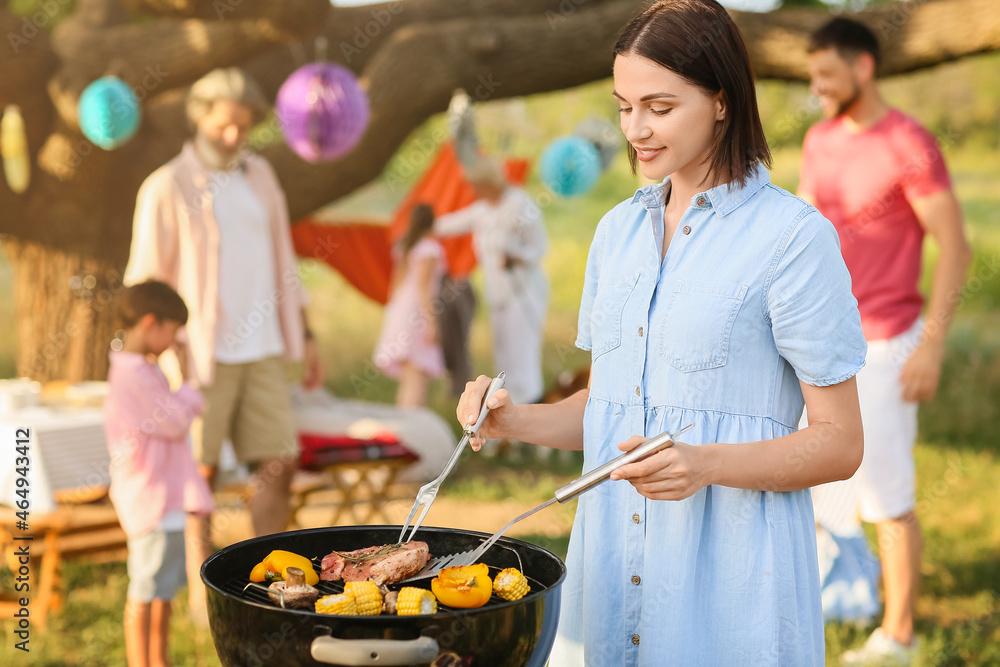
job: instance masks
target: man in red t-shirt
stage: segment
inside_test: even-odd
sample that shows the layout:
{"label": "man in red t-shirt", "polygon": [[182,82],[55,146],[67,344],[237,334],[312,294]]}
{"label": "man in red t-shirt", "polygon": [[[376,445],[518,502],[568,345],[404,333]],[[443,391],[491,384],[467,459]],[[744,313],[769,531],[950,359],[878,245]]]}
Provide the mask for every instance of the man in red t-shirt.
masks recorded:
{"label": "man in red t-shirt", "polygon": [[[825,118],[805,135],[799,192],[837,227],[869,348],[866,366],[857,376],[865,433],[865,458],[854,480],[862,520],[877,524],[886,606],[883,622],[861,649],[844,654],[844,664],[871,664],[888,658],[905,665],[915,654],[917,642],[913,632],[913,611],[919,580],[922,537],[915,511],[913,447],[916,437],[916,403],[934,398],[941,370],[944,341],[972,255],[962,226],[962,217],[938,144],[929,132],[900,111],[889,107],[879,94],[875,76],[879,57],[878,38],[863,24],[837,17],[818,30],[809,43],[810,87],[821,103]],[[924,233],[936,240],[940,250],[925,318],[920,316],[924,300],[918,289]]]}

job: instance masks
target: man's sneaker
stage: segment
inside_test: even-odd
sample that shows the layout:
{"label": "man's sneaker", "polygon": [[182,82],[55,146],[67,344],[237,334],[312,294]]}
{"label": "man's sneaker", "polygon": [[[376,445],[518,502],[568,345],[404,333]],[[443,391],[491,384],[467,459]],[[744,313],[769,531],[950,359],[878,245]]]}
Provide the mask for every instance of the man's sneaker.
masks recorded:
{"label": "man's sneaker", "polygon": [[919,638],[915,636],[912,644],[908,646],[900,643],[884,632],[881,628],[876,628],[861,648],[845,652],[841,657],[841,664],[846,667],[877,666],[907,666],[911,664],[918,653],[919,645]]}

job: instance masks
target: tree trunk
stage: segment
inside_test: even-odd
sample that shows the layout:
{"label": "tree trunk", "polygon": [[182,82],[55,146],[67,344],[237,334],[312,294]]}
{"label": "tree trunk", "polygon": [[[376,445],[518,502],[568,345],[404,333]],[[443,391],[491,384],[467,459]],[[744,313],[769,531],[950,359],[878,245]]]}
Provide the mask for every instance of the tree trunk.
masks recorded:
{"label": "tree trunk", "polygon": [[55,249],[51,247],[7,237],[3,243],[13,276],[15,308],[19,340],[17,363],[17,375],[43,381],[62,379],[76,381],[105,378],[107,373],[109,344],[115,335],[115,295],[122,289],[121,276],[114,263]]}

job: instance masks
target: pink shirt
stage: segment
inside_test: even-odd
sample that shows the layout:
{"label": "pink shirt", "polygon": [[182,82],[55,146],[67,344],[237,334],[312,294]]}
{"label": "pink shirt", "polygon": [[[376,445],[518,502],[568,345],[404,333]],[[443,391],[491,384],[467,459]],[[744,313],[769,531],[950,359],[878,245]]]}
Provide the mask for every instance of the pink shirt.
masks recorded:
{"label": "pink shirt", "polygon": [[918,287],[924,231],[910,204],[912,200],[952,187],[946,166],[936,139],[915,120],[892,108],[882,119],[864,132],[850,132],[841,117],[823,121],[812,127],[806,135],[801,166],[800,192],[812,197],[818,210],[834,224],[839,234],[843,256],[852,278],[852,290],[858,302],[863,332],[867,340],[888,339],[906,331],[919,316],[924,301]]}
{"label": "pink shirt", "polygon": [[168,381],[158,366],[139,354],[119,351],[110,353],[109,385],[104,407],[105,429],[111,457],[111,484],[109,494],[124,530],[128,536],[140,535],[156,527],[168,512],[181,511],[207,515],[215,508],[209,486],[200,475],[190,450],[188,432],[194,418],[202,413],[203,399],[200,392],[185,383],[176,393],[170,391]]}
{"label": "pink shirt", "polygon": [[[178,156],[151,174],[141,186],[137,196],[129,261],[124,274],[124,283],[130,285],[154,278],[173,286],[183,298],[189,310],[186,334],[189,353],[189,376],[201,386],[210,385],[214,376],[215,350],[220,313],[219,290],[219,228],[213,214],[213,200],[220,190],[229,186],[232,180],[228,173],[208,170],[197,156],[192,143],[188,142]],[[304,351],[304,331],[301,310],[305,303],[305,296],[298,273],[292,241],[286,200],[273,169],[264,158],[250,154],[244,163],[244,178],[267,211],[270,243],[274,258],[274,291],[260,307],[261,313],[277,315],[283,341],[285,358],[290,361],[302,359]]]}

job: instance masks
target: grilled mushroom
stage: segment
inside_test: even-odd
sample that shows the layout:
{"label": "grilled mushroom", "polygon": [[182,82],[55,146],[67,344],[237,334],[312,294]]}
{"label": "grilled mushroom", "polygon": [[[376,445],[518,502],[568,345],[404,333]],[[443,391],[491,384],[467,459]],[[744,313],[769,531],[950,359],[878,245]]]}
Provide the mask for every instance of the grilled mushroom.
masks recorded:
{"label": "grilled mushroom", "polygon": [[313,605],[320,595],[318,589],[306,583],[304,570],[296,567],[287,567],[286,572],[287,581],[277,581],[271,584],[268,589],[268,595],[273,603],[284,608],[307,608]]}
{"label": "grilled mushroom", "polygon": [[397,601],[398,595],[398,591],[389,591],[385,596],[383,600],[383,613],[390,614],[396,614]]}

